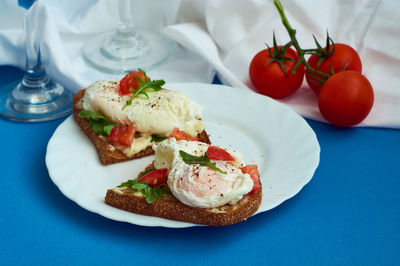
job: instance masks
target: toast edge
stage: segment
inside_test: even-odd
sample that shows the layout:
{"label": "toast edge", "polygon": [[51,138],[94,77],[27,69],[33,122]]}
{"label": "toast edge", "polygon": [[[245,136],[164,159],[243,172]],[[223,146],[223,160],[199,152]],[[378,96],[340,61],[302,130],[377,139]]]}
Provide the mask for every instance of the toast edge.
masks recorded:
{"label": "toast edge", "polygon": [[237,207],[225,213],[211,211],[208,209],[192,207],[184,204],[176,200],[157,200],[150,204],[147,203],[144,197],[142,197],[130,194],[120,194],[109,188],[106,195],[105,200],[106,204],[126,211],[149,216],[154,216],[184,222],[214,226],[225,226],[241,222],[247,219],[258,210],[262,200],[262,189],[250,195],[244,196],[238,203]]}

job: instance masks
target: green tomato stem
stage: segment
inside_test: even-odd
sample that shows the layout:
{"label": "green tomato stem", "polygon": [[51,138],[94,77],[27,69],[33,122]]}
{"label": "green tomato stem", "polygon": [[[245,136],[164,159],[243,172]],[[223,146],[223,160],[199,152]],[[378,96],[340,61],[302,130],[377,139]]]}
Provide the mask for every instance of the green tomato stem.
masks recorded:
{"label": "green tomato stem", "polygon": [[305,58],[305,53],[315,50],[313,49],[307,49],[303,50],[300,46],[296,38],[296,30],[292,28],[288,21],[284,12],[284,10],[279,0],[274,0],[274,4],[276,7],[280,15],[282,22],[288,33],[290,37],[291,41],[297,52],[299,57],[299,61],[303,63],[307,70],[312,73],[322,76],[325,80],[329,78],[331,76],[315,69],[310,66]]}

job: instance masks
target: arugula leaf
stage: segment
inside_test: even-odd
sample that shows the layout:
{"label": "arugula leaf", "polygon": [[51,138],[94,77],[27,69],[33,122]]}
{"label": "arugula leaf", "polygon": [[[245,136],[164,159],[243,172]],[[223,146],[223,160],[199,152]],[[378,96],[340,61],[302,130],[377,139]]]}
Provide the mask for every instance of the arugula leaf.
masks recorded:
{"label": "arugula leaf", "polygon": [[202,156],[195,156],[185,152],[183,150],[179,150],[179,154],[180,154],[182,158],[185,163],[190,165],[193,164],[198,164],[202,166],[208,166],[213,169],[223,174],[228,174],[224,171],[223,171],[216,166],[216,164],[211,162],[207,154],[206,153]]}
{"label": "arugula leaf", "polygon": [[[162,199],[164,194],[171,194],[171,193],[168,187],[163,185],[155,187],[151,187],[147,182],[140,182],[138,178],[135,179],[126,181],[126,182],[121,183],[118,187],[129,187],[133,189],[135,189],[141,192],[145,197],[147,203],[152,204],[155,200],[159,200]],[[149,172],[153,170],[155,169],[150,169]]]}
{"label": "arugula leaf", "polygon": [[151,136],[151,142],[160,142],[166,139],[168,137],[164,136],[161,136],[154,134]]}
{"label": "arugula leaf", "polygon": [[129,100],[125,104],[122,109],[123,110],[128,106],[132,104],[133,99],[139,96],[139,95],[143,95],[147,98],[149,98],[147,92],[152,92],[161,90],[163,85],[165,84],[165,80],[152,80],[147,76],[145,71],[144,70],[140,69],[137,70],[145,72],[144,73],[145,78],[144,82],[140,77],[135,77],[136,79],[139,83],[139,87],[136,91],[132,88],[129,89],[133,92],[133,93]]}
{"label": "arugula leaf", "polygon": [[78,114],[79,117],[88,119],[89,121],[88,127],[91,127],[97,134],[102,135],[108,136],[110,133],[113,127],[118,125],[119,124],[114,124],[109,121],[106,117],[93,111],[87,110],[81,110]]}

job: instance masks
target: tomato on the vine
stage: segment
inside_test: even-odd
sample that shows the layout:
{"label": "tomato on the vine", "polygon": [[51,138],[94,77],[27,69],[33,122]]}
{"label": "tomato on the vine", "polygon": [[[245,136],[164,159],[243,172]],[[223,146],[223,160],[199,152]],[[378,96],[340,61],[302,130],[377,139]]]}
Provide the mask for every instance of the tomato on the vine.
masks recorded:
{"label": "tomato on the vine", "polygon": [[[301,85],[303,81],[305,69],[303,64],[300,64],[295,73],[291,73],[299,59],[296,51],[290,48],[287,49],[283,56],[283,57],[292,59],[281,61],[285,68],[285,71],[281,64],[273,60],[271,54],[275,52],[275,47],[262,50],[255,55],[250,63],[249,72],[249,76],[252,83],[259,93],[269,96],[276,99],[281,99],[295,92]],[[276,47],[281,49],[281,46]]]}
{"label": "tomato on the vine", "polygon": [[146,80],[146,76],[144,71],[140,70],[138,71],[132,71],[122,78],[120,82],[119,91],[122,95],[126,95],[131,93],[133,92],[129,89],[132,88],[133,90],[137,90],[138,89],[140,85],[138,80],[136,79],[138,78],[144,81]]}
{"label": "tomato on the vine", "polygon": [[[353,48],[348,45],[340,43],[335,43],[334,46],[335,47],[333,53],[326,58],[321,58],[316,55],[311,55],[307,61],[310,66],[314,69],[329,75],[331,75],[331,68],[335,74],[336,73],[346,70],[351,70],[356,71],[360,73],[362,72],[362,64],[359,56],[357,52]],[[314,74],[306,70],[306,80],[310,88],[319,95],[322,85],[314,78],[317,77],[323,79],[320,75]],[[333,48],[333,43],[328,47],[331,52]],[[324,60],[321,63],[320,60]],[[323,49],[326,51],[326,48]]]}
{"label": "tomato on the vine", "polygon": [[374,99],[374,95],[372,87],[367,78],[360,73],[355,71],[345,71],[332,75],[324,84],[320,92],[318,99],[318,103],[319,109],[323,117],[329,122],[335,125],[344,127],[356,125],[365,119],[369,113],[373,105]]}

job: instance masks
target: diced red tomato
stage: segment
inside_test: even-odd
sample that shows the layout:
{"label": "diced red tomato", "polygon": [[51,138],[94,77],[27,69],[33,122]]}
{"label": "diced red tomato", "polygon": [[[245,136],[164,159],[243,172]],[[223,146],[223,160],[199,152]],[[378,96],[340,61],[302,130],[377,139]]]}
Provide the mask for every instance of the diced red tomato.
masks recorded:
{"label": "diced red tomato", "polygon": [[112,129],[108,138],[109,140],[117,143],[124,146],[131,146],[132,142],[133,142],[136,130],[137,129],[133,126],[129,126],[122,125],[118,126],[114,126]]}
{"label": "diced red tomato", "polygon": [[178,141],[179,140],[184,140],[188,141],[189,139],[189,138],[184,131],[179,130],[178,128],[174,128],[174,129],[170,135],[169,134],[168,138],[174,138]]}
{"label": "diced red tomato", "polygon": [[209,146],[206,152],[207,156],[212,160],[218,160],[229,161],[233,161],[235,160],[233,156],[230,153],[223,149],[219,147],[215,146]]}
{"label": "diced red tomato", "polygon": [[167,138],[175,138],[178,142],[178,140],[195,141],[200,141],[198,137],[196,136],[192,138],[189,137],[185,132],[178,129],[179,128],[174,128],[174,129],[171,133]]}
{"label": "diced red tomato", "polygon": [[257,165],[246,165],[245,167],[241,168],[242,173],[246,173],[249,174],[252,179],[254,183],[253,188],[249,193],[253,193],[261,189],[260,177]]}
{"label": "diced red tomato", "polygon": [[161,169],[156,169],[140,177],[139,181],[144,183],[145,182],[146,182],[152,187],[158,186],[165,182],[166,179],[168,175],[168,169],[166,168],[159,168]]}
{"label": "diced red tomato", "polygon": [[133,92],[129,89],[132,88],[133,90],[137,90],[138,89],[140,85],[138,80],[136,79],[138,78],[145,82],[146,79],[145,72],[143,71],[131,71],[131,72],[121,79],[119,89],[120,94],[125,95],[132,93]]}
{"label": "diced red tomato", "polygon": [[192,138],[189,137],[185,132],[178,129],[179,128],[174,128],[174,129],[171,133],[167,138],[175,138],[178,142],[179,140],[194,141],[200,141],[198,137],[196,136]]}

